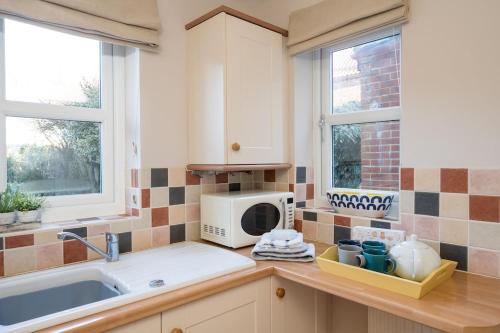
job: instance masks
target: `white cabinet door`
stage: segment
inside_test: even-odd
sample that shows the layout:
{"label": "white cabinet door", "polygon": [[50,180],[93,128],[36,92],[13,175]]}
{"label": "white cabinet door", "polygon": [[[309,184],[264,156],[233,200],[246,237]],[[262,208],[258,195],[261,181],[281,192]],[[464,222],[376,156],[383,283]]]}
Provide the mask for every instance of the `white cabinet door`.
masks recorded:
{"label": "white cabinet door", "polygon": [[[328,332],[328,324],[330,299],[329,295],[317,290],[277,277],[272,277],[272,293],[271,297],[272,315],[272,333],[324,333]],[[283,297],[277,297],[276,290],[281,287],[285,293]]]}
{"label": "white cabinet door", "polygon": [[161,333],[161,314],[157,314],[137,321],[132,323],[115,328],[105,332],[108,333],[137,333],[141,332],[148,333]]}
{"label": "white cabinet door", "polygon": [[174,309],[167,311],[162,314],[162,333],[209,333],[231,332],[244,333],[270,333],[270,322],[271,314],[270,299],[269,295],[270,291],[270,278],[266,278],[261,280],[214,295]]}
{"label": "white cabinet door", "polygon": [[[279,34],[228,15],[226,19],[227,57],[227,132],[228,164],[249,164],[280,163],[284,162],[283,133],[284,114],[283,109],[283,51],[282,38]],[[231,148],[234,143],[239,144],[240,148],[237,152]]]}

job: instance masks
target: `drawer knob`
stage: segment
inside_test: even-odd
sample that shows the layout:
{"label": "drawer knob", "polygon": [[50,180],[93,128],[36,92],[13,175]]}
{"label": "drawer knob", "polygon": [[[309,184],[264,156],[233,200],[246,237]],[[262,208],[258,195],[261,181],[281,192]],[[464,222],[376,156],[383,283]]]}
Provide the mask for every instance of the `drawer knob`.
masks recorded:
{"label": "drawer knob", "polygon": [[171,330],[171,333],[183,333],[183,330],[179,328],[175,328]]}
{"label": "drawer knob", "polygon": [[285,295],[285,289],[283,288],[277,288],[276,291],[276,296],[279,298],[283,298]]}
{"label": "drawer knob", "polygon": [[239,151],[240,149],[240,144],[238,143],[233,143],[232,146],[232,150],[235,151]]}

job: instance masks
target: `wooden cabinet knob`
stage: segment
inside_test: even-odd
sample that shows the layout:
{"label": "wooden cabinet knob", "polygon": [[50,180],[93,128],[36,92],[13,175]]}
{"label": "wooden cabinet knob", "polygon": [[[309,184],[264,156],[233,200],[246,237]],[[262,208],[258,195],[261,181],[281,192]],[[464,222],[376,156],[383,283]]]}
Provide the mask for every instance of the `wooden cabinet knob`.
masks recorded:
{"label": "wooden cabinet knob", "polygon": [[171,333],[183,333],[183,330],[179,328],[175,328],[171,330]]}
{"label": "wooden cabinet knob", "polygon": [[240,144],[238,143],[233,143],[232,146],[232,150],[235,151],[239,151],[240,149]]}
{"label": "wooden cabinet knob", "polygon": [[285,289],[283,288],[277,288],[276,291],[276,296],[279,298],[283,298],[285,295]]}

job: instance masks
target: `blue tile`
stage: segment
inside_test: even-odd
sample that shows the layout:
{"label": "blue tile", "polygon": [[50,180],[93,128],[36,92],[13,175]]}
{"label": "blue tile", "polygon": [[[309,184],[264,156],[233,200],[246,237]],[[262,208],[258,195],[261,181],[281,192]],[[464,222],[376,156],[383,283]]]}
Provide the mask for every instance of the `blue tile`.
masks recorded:
{"label": "blue tile", "polygon": [[342,226],[335,225],[334,228],[334,244],[337,244],[339,240],[346,239],[351,239],[351,228]]}
{"label": "blue tile", "polygon": [[391,224],[388,222],[379,221],[375,220],[371,220],[370,225],[370,226],[374,228],[391,229]]}
{"label": "blue tile", "polygon": [[4,238],[0,237],[0,250],[3,250],[4,246],[3,243],[4,245],[3,239]]}
{"label": "blue tile", "polygon": [[467,271],[468,267],[468,248],[464,246],[457,245],[445,243],[440,243],[440,254],[441,258],[458,262],[457,269]]}
{"label": "blue tile", "polygon": [[306,183],[306,167],[297,167],[296,170],[296,182],[297,184]]}
{"label": "blue tile", "polygon": [[317,221],[317,213],[315,212],[303,211],[303,220],[312,221]]}
{"label": "blue tile", "polygon": [[229,186],[229,190],[230,192],[239,191],[241,190],[241,184],[239,183],[230,183]]}
{"label": "blue tile", "polygon": [[439,216],[439,193],[415,192],[415,214],[434,216]]}
{"label": "blue tile", "polygon": [[170,187],[169,190],[169,204],[172,205],[177,205],[184,204],[185,202],[185,187]]}
{"label": "blue tile", "polygon": [[119,234],[119,252],[120,254],[123,253],[131,252],[132,250],[132,236],[131,232],[125,232]]}
{"label": "blue tile", "polygon": [[[79,227],[77,228],[73,228],[63,229],[64,232],[70,232],[75,234],[83,238],[86,238],[87,236],[87,228],[85,227]],[[70,238],[65,239],[68,240],[70,240]]]}
{"label": "blue tile", "polygon": [[151,187],[167,187],[168,185],[168,169],[166,168],[154,168],[152,169],[151,170]]}
{"label": "blue tile", "polygon": [[177,224],[179,225],[174,225],[170,226],[170,243],[182,242],[185,241],[185,224]]}

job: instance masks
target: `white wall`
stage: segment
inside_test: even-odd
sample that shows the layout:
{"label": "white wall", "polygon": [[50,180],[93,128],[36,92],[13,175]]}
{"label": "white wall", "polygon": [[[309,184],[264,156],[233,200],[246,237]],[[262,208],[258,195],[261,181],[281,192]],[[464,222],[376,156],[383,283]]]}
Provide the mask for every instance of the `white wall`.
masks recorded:
{"label": "white wall", "polygon": [[309,5],[320,0],[228,0],[224,1],[210,0],[158,0],[159,8],[163,31],[161,38],[162,47],[160,53],[140,52],[140,95],[141,167],[145,168],[152,167],[179,166],[187,163],[187,118],[186,65],[186,32],[183,26],[190,21],[204,14],[218,6],[224,4],[282,27],[287,27],[289,13],[294,9]]}

